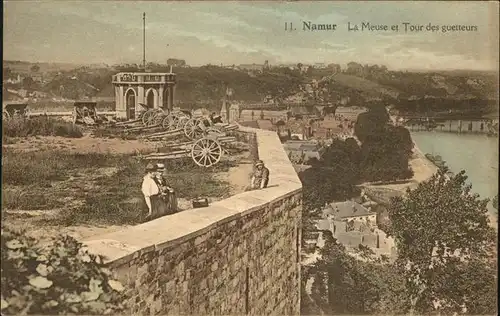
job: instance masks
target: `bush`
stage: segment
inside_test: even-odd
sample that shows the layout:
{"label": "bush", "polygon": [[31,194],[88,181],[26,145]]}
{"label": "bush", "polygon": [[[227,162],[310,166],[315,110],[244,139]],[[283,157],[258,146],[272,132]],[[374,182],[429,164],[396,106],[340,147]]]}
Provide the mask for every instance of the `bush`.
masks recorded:
{"label": "bush", "polygon": [[79,138],[83,136],[82,132],[79,127],[71,123],[49,117],[35,117],[30,119],[22,118],[15,118],[3,121],[3,125],[4,137],[16,137],[39,136],[58,136],[70,138]]}
{"label": "bush", "polygon": [[42,248],[32,239],[19,232],[11,231],[2,226],[1,241],[2,250],[1,255],[1,310],[3,315],[26,314],[59,315],[84,314],[98,315],[119,313],[124,311],[125,307],[122,303],[126,300],[123,286],[117,281],[113,279],[111,273],[102,262],[102,257],[93,255],[82,249],[82,244],[68,236],[60,237],[48,247]]}

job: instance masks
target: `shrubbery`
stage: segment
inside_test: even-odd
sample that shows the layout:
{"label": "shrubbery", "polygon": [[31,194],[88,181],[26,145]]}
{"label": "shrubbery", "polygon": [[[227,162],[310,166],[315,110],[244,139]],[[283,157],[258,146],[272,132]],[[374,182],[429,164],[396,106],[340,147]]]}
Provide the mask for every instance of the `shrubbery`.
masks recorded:
{"label": "shrubbery", "polygon": [[71,123],[49,117],[35,117],[30,119],[22,118],[14,118],[2,121],[3,129],[3,137],[16,137],[39,136],[58,136],[70,138],[79,138],[83,136],[82,132],[79,127]]}
{"label": "shrubbery", "polygon": [[47,247],[38,246],[36,241],[19,232],[11,231],[2,226],[1,241],[1,310],[3,315],[27,314],[60,315],[90,314],[97,315],[123,313],[126,308],[123,304],[126,298],[124,289],[120,282],[113,279],[111,273],[102,262],[102,257],[93,255],[84,250],[79,242],[68,236],[60,237]]}

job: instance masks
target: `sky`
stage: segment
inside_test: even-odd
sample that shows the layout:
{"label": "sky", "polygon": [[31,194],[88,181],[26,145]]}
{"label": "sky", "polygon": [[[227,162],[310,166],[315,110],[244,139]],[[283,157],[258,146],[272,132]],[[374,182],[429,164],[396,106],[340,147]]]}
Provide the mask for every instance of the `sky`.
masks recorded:
{"label": "sky", "polygon": [[[4,59],[38,62],[91,63],[142,63],[142,13],[146,12],[146,60],[150,62],[165,63],[168,58],[183,58],[189,65],[218,64],[262,64],[267,59],[270,64],[321,63],[336,63],[344,65],[352,61],[364,64],[382,64],[391,69],[457,69],[498,70],[498,2],[377,2],[331,2],[327,1],[305,2],[246,2],[213,1],[207,2],[112,1],[48,1],[4,0]],[[347,26],[364,23],[400,26],[398,31],[349,31]],[[303,21],[319,24],[337,24],[336,31],[303,31]],[[442,25],[474,25],[478,31],[442,32]],[[421,32],[404,32],[404,22],[424,26]],[[440,26],[438,31],[425,31],[429,23]],[[285,22],[292,23],[297,30],[285,32]]]}

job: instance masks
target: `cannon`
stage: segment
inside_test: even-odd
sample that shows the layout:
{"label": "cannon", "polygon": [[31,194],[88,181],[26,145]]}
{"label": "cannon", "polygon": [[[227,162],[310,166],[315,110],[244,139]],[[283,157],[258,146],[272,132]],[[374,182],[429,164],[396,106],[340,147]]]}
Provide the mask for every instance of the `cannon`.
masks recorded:
{"label": "cannon", "polygon": [[73,124],[79,124],[94,125],[100,122],[97,112],[96,108],[97,102],[83,101],[78,101],[74,103],[73,116]]}
{"label": "cannon", "polygon": [[3,104],[3,119],[7,119],[17,117],[21,117],[25,118],[29,117],[29,110],[28,105],[27,103],[15,102],[9,102]]}
{"label": "cannon", "polygon": [[203,167],[210,167],[218,163],[221,159],[224,153],[229,153],[225,147],[229,143],[235,142],[237,138],[230,136],[221,136],[213,134],[208,134],[196,140],[182,143],[173,143],[168,145],[163,148],[164,152],[153,153],[145,156],[140,157],[147,160],[158,160],[175,159],[189,157],[193,160],[196,165]]}

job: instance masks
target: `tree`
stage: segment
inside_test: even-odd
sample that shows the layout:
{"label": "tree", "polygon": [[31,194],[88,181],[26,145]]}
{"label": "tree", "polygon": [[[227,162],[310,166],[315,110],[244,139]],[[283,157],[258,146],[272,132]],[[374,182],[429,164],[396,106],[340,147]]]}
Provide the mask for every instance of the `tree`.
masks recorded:
{"label": "tree", "polygon": [[182,59],[178,59],[170,58],[167,61],[167,65],[170,66],[174,66],[181,67],[186,65],[186,61]]}
{"label": "tree", "polygon": [[37,64],[33,65],[30,69],[31,71],[36,73],[37,72],[40,70],[40,66]]}
{"label": "tree", "polygon": [[363,143],[367,136],[382,133],[387,126],[389,122],[389,116],[385,108],[381,105],[375,105],[367,112],[359,114],[356,122],[355,129],[355,133],[359,140]]}
{"label": "tree", "polygon": [[11,78],[13,75],[12,69],[8,67],[7,68],[3,68],[3,79],[4,81]]}
{"label": "tree", "polygon": [[35,81],[30,77],[25,77],[22,81],[22,87],[27,90],[33,90],[36,85]]}
{"label": "tree", "polygon": [[[405,298],[401,296],[401,290],[404,282],[393,266],[378,259],[372,258],[366,261],[359,261],[350,255],[344,246],[338,243],[329,231],[323,231],[323,236],[325,240],[325,246],[320,250],[321,258],[315,265],[315,273],[316,291],[313,291],[313,297],[318,305],[323,307],[326,314],[370,314],[374,313],[387,314],[403,314]],[[322,289],[326,284],[327,294],[322,293]]]}
{"label": "tree", "polygon": [[[389,232],[395,238],[398,251],[397,263],[407,280],[405,290],[407,297],[412,300],[411,308],[414,312],[424,314],[438,311],[446,314],[461,313],[464,305],[473,314],[477,312],[495,313],[496,281],[495,274],[491,274],[493,262],[491,258],[495,243],[495,233],[489,225],[486,206],[489,200],[481,200],[478,195],[470,192],[471,186],[466,184],[465,170],[448,179],[443,171],[440,171],[429,180],[419,185],[416,189],[407,191],[407,197],[397,197],[393,199],[388,211],[391,224]],[[485,303],[483,295],[495,302]],[[437,301],[442,306],[435,308],[434,305]]]}
{"label": "tree", "polygon": [[385,107],[381,104],[373,104],[368,111],[359,115],[355,127],[355,134],[362,143],[361,148],[361,159],[360,166],[361,178],[366,181],[394,180],[412,178],[413,173],[408,164],[412,154],[413,144],[409,131],[403,127],[395,127],[389,124],[389,116]]}
{"label": "tree", "polygon": [[498,194],[493,198],[492,203],[494,208],[498,210]]}

